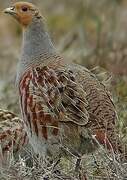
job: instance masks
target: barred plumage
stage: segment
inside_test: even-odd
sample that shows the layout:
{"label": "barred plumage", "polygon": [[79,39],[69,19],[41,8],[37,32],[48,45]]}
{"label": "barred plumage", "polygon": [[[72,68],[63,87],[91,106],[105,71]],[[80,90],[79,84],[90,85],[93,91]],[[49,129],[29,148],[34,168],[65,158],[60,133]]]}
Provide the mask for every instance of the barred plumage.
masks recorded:
{"label": "barred plumage", "polygon": [[13,113],[7,110],[4,110],[0,109],[0,162],[1,164],[5,164],[7,163],[6,160],[7,160],[9,155],[15,155],[19,152],[23,150],[23,148],[27,145],[28,141],[28,137],[26,132],[24,128],[23,121],[17,116]]}
{"label": "barred plumage", "polygon": [[[117,118],[114,105],[112,101],[108,92],[103,84],[97,80],[95,76],[89,71],[83,67],[78,66],[74,65],[68,66],[60,64],[57,68],[53,67],[53,63],[49,61],[50,62],[48,66],[39,65],[29,69],[22,77],[20,83],[19,89],[20,89],[21,104],[23,115],[24,120],[25,120],[29,130],[29,135],[31,143],[35,145],[33,147],[37,153],[45,154],[46,152],[50,152],[52,154],[53,149],[56,144],[55,151],[59,151],[59,148],[62,147],[66,149],[70,147],[70,151],[79,156],[86,152],[90,152],[95,150],[97,146],[96,142],[92,139],[92,135],[96,136],[98,141],[110,147],[110,143],[113,145],[112,139],[115,137],[109,135],[114,133],[115,120]],[[85,139],[84,135],[85,136],[91,139],[89,143],[90,148],[86,149]],[[38,142],[42,148],[35,146],[38,138],[41,144]],[[81,136],[84,136],[84,148],[81,142]],[[63,59],[61,58],[59,61]]]}

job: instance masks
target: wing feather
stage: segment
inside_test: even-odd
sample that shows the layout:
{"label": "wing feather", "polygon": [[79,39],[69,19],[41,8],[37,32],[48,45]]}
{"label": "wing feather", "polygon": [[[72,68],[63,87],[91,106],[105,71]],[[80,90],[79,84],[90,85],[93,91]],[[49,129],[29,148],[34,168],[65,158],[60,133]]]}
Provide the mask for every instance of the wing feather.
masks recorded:
{"label": "wing feather", "polygon": [[88,123],[89,115],[86,108],[88,105],[88,103],[86,99],[86,94],[82,86],[76,80],[75,76],[72,71],[71,71],[64,69],[55,70],[51,69],[48,66],[40,68],[36,67],[36,69],[32,69],[32,74],[34,74],[30,89],[34,91],[30,91],[38,103],[41,104],[43,111],[46,111],[43,113],[48,113],[52,116],[58,119],[58,121],[65,122],[71,121],[72,122],[80,125],[84,125]]}

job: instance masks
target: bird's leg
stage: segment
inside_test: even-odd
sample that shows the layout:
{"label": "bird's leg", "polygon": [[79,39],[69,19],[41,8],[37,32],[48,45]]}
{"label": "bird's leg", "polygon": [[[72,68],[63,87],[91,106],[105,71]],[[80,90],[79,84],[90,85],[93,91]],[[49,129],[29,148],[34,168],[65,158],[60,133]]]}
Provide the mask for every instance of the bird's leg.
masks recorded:
{"label": "bird's leg", "polygon": [[80,180],[82,180],[81,175],[81,158],[78,158],[76,162],[75,168],[75,172],[78,173],[78,176]]}
{"label": "bird's leg", "polygon": [[61,158],[61,155],[59,155],[59,156],[53,164],[52,169],[53,173],[56,174],[61,174],[60,169],[59,171],[59,167],[58,169],[57,166],[60,162]]}
{"label": "bird's leg", "polygon": [[96,158],[92,152],[92,155],[94,162],[98,169],[99,165],[97,161]]}
{"label": "bird's leg", "polygon": [[81,169],[81,158],[78,158],[76,162],[75,169],[76,173],[77,172]]}
{"label": "bird's leg", "polygon": [[79,180],[87,180],[86,173],[85,175],[83,171],[82,173],[81,161],[81,157],[77,159],[75,167],[75,172],[79,173],[78,174]]}
{"label": "bird's leg", "polygon": [[61,159],[61,155],[59,155],[57,160],[54,162],[53,167],[55,168],[59,163]]}
{"label": "bird's leg", "polygon": [[53,156],[48,156],[47,160],[49,168],[50,166],[53,172],[54,171],[55,171],[56,166],[58,165],[61,159],[61,155],[60,155],[56,158],[51,157]]}

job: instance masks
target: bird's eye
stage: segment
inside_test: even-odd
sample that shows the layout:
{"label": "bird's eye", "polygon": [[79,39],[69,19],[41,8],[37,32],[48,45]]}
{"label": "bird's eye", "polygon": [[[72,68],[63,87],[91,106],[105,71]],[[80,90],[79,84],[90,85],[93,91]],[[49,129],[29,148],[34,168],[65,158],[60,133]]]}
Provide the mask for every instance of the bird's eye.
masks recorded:
{"label": "bird's eye", "polygon": [[22,11],[25,12],[29,11],[28,10],[28,7],[24,6],[23,8],[22,6]]}

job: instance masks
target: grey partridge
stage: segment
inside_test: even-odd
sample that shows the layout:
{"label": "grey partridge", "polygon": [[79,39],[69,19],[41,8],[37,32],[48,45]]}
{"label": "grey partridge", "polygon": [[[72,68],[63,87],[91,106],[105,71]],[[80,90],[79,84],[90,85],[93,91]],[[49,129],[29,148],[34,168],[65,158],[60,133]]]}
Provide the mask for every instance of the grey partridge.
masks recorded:
{"label": "grey partridge", "polygon": [[3,165],[7,164],[9,159],[8,159],[10,155],[15,155],[19,152],[23,150],[23,147],[27,146],[28,140],[27,134],[23,125],[23,121],[17,116],[13,113],[7,110],[4,110],[0,109],[0,164]]}
{"label": "grey partridge", "polygon": [[110,149],[115,149],[115,142],[114,144],[115,136],[115,124],[117,117],[114,105],[109,93],[106,88],[89,70],[82,66],[75,64],[66,64],[64,60],[55,48],[45,27],[44,20],[38,9],[33,4],[26,2],[18,2],[9,8],[5,9],[5,13],[9,14],[15,18],[20,24],[23,30],[23,38],[21,54],[17,71],[17,81],[16,81],[19,92],[21,110],[24,122],[26,126],[30,142],[33,147],[34,151],[44,157],[50,155],[54,156],[59,154],[62,149],[69,152],[78,158],[80,158],[85,154],[94,152],[98,147],[98,142]]}

